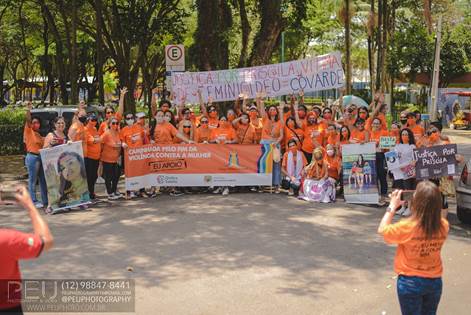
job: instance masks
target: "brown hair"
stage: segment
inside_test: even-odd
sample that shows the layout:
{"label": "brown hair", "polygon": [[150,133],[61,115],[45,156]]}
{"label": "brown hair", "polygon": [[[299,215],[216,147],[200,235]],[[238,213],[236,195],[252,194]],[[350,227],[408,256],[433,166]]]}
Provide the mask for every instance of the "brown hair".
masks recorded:
{"label": "brown hair", "polygon": [[432,181],[422,181],[417,186],[411,203],[411,207],[413,214],[413,218],[418,222],[418,226],[424,234],[426,239],[430,239],[438,234],[442,230],[441,217],[442,199],[441,194],[437,186]]}

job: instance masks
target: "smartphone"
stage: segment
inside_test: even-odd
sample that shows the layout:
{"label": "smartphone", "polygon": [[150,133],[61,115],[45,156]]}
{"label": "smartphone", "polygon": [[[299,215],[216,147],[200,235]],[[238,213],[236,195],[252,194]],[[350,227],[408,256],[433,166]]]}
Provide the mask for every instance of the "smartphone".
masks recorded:
{"label": "smartphone", "polygon": [[15,196],[17,192],[13,190],[3,189],[1,190],[0,191],[0,197],[2,201],[7,202],[16,202],[17,200]]}
{"label": "smartphone", "polygon": [[415,191],[416,190],[403,190],[401,194],[401,200],[406,201],[404,200],[408,200],[408,201],[412,200],[413,195]]}

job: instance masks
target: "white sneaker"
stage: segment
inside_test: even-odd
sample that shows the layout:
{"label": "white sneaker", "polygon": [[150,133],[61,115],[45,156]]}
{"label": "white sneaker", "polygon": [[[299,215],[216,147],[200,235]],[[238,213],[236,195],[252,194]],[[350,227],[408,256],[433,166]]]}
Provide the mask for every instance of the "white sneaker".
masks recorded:
{"label": "white sneaker", "polygon": [[402,213],[401,215],[404,217],[409,217],[411,215],[411,211],[410,208],[406,208]]}
{"label": "white sneaker", "polygon": [[37,208],[43,208],[44,206],[41,202],[37,202],[33,205]]}
{"label": "white sneaker", "polygon": [[293,190],[291,188],[288,193],[288,196],[293,196],[294,194]]}
{"label": "white sneaker", "polygon": [[116,192],[115,191],[114,196],[118,197],[115,199],[119,199],[124,198],[124,195],[118,192]]}
{"label": "white sneaker", "polygon": [[214,194],[218,194],[221,193],[221,189],[222,191],[221,187],[217,187],[215,190],[214,189],[212,193]]}
{"label": "white sneaker", "polygon": [[224,196],[229,195],[229,188],[227,187],[225,187],[222,192],[223,197]]}
{"label": "white sneaker", "polygon": [[108,200],[116,200],[120,198],[114,194],[109,194],[108,196]]}
{"label": "white sneaker", "polygon": [[402,207],[400,209],[395,212],[395,215],[403,216],[401,215],[404,213],[405,209],[406,208]]}

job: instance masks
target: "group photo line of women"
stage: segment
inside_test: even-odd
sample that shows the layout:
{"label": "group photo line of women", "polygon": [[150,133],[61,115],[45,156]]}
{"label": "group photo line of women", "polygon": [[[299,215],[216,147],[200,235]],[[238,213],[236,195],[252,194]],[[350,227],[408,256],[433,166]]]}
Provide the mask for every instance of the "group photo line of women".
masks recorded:
{"label": "group photo line of women", "polygon": [[[32,104],[28,105],[24,135],[24,141],[27,152],[25,162],[28,172],[29,190],[35,204],[40,208],[44,207],[47,213],[51,213],[39,150],[81,140],[82,144],[88,190],[92,204],[97,200],[95,185],[99,177],[103,177],[108,200],[127,199],[139,197],[156,197],[158,193],[167,192],[174,197],[186,193],[201,192],[201,189],[189,187],[155,187],[122,193],[118,192],[118,183],[124,167],[123,156],[126,149],[152,143],[157,144],[199,143],[208,144],[269,144],[273,146],[273,165],[271,193],[279,194],[282,188],[289,195],[305,200],[325,203],[334,202],[343,191],[342,146],[350,144],[374,143],[376,148],[375,171],[380,199],[379,204],[384,206],[388,198],[388,180],[393,188],[415,190],[416,181],[414,172],[395,180],[394,172],[388,172],[385,155],[388,150],[397,150],[399,155],[409,155],[410,166],[413,170],[413,149],[450,143],[449,138],[441,134],[441,124],[422,121],[419,112],[400,112],[400,121],[388,123],[386,118],[387,108],[382,94],[377,93],[369,106],[358,106],[354,104],[342,104],[342,97],[328,105],[307,107],[304,103],[304,93],[287,96],[286,103],[282,101],[265,106],[265,93],[258,93],[255,100],[248,100],[245,94],[241,94],[231,107],[223,112],[212,102],[211,96],[205,104],[199,92],[200,105],[198,115],[192,107],[187,107],[185,98],[173,103],[172,97],[158,101],[156,94],[152,95],[151,118],[144,112],[124,113],[124,98],[128,90],[121,89],[118,110],[107,105],[102,122],[95,113],[86,113],[85,102],[81,102],[69,127],[63,117],[55,118],[50,132],[43,138],[39,133],[42,121],[31,113]],[[360,185],[371,182],[372,174],[371,166],[366,162],[359,173],[355,164],[347,175],[349,185]],[[227,195],[239,187],[210,187],[204,192]],[[386,150],[380,147],[380,137],[395,137],[397,146]],[[407,204],[397,213],[406,216],[411,214]],[[250,191],[265,192],[265,187],[252,186]],[[40,185],[40,201],[36,194],[36,182]],[[443,198],[443,208],[447,209],[446,194]],[[440,179],[433,179],[439,187]]]}

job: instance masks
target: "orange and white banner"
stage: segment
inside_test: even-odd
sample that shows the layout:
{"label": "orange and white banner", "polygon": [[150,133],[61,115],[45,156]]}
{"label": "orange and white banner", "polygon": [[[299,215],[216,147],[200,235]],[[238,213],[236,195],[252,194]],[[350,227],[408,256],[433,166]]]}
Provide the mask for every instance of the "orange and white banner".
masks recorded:
{"label": "orange and white banner", "polygon": [[130,148],[125,151],[125,160],[126,190],[133,190],[154,186],[242,186],[271,185],[272,181],[273,149],[271,145],[233,145],[211,144],[174,144],[164,145],[150,144],[134,148]]}

